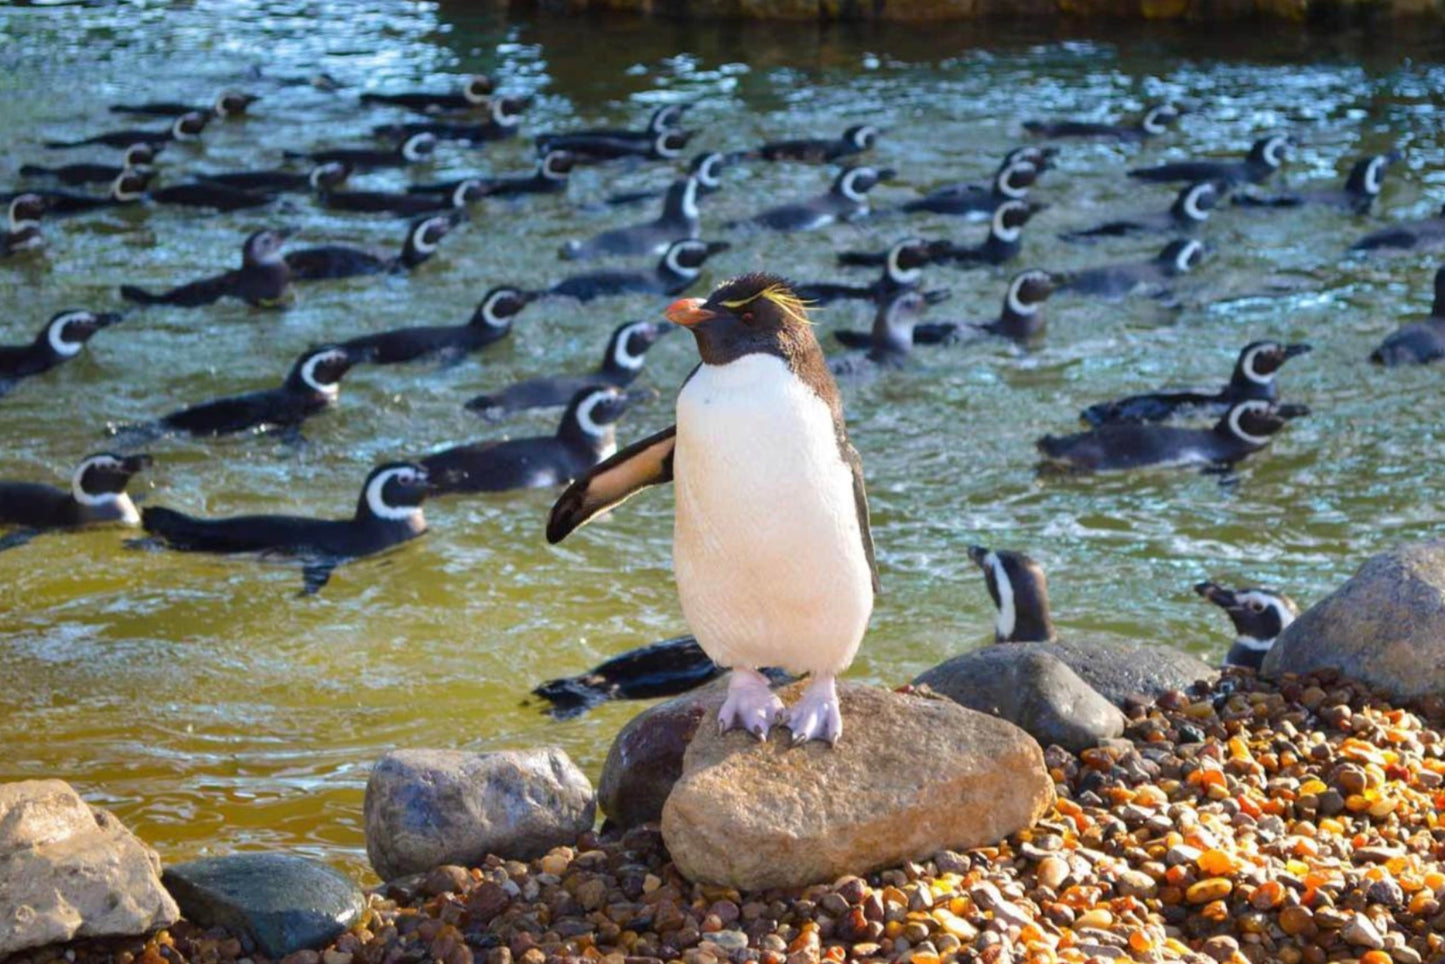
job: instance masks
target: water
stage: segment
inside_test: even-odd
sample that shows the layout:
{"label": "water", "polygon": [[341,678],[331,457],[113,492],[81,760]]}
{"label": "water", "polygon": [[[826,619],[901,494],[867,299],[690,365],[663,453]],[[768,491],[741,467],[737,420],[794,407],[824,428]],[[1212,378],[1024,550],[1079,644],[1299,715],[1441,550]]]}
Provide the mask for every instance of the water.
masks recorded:
{"label": "water", "polygon": [[[890,686],[989,637],[992,606],[963,550],[971,542],[1030,550],[1047,567],[1062,632],[1147,639],[1216,660],[1228,643],[1226,619],[1189,591],[1199,578],[1277,584],[1307,604],[1338,584],[1371,552],[1441,532],[1439,369],[1376,371],[1363,358],[1385,332],[1428,311],[1436,254],[1346,259],[1344,247],[1378,222],[1327,212],[1225,212],[1208,227],[1214,258],[1180,290],[1181,307],[1055,298],[1043,349],[1024,357],[991,342],[920,353],[911,369],[844,387],[853,436],[867,467],[884,591],[852,677]],[[750,25],[702,27],[627,19],[515,19],[469,4],[292,1],[4,7],[0,20],[0,125],[9,137],[0,183],[43,152],[40,141],[118,126],[104,104],[160,98],[205,101],[225,85],[262,93],[250,121],[213,124],[202,152],[168,151],[166,172],[270,166],[284,149],[357,142],[390,113],[357,109],[356,88],[449,87],[453,74],[492,71],[503,90],[535,97],[523,131],[639,121],[657,102],[696,100],[697,147],[733,149],[770,137],[832,131],[864,118],[889,129],[872,159],[901,171],[876,197],[884,204],[951,180],[986,177],[1025,117],[1133,112],[1160,98],[1192,104],[1180,133],[1146,149],[1072,144],[1035,194],[1054,205],[1031,224],[1021,263],[1057,269],[1152,253],[1156,240],[1065,247],[1053,236],[1124,206],[1166,206],[1172,193],[1125,183],[1122,168],[1188,152],[1234,152],[1264,129],[1290,129],[1304,141],[1287,180],[1336,179],[1359,153],[1403,148],[1380,205],[1388,217],[1424,216],[1440,204],[1445,171],[1438,93],[1445,85],[1441,42],[1408,36],[1296,35],[1273,29],[1257,40],[1194,27],[1073,35],[1056,30]],[[341,569],[320,598],[298,599],[295,567],[125,550],[114,530],[44,538],[0,556],[0,780],[60,776],[118,815],[167,858],[286,846],[365,873],[359,805],[370,762],[392,747],[498,748],[561,744],[595,779],[613,733],[638,707],[618,704],[559,725],[522,702],[532,684],[684,629],[670,577],[670,492],[652,492],[554,550],[540,534],[553,491],[447,500],[428,507],[432,534],[403,551]],[[553,253],[562,240],[646,216],[543,199],[486,205],[414,276],[312,284],[289,311],[147,309],[96,338],[82,357],[0,402],[0,476],[55,479],[104,442],[103,425],[274,382],[308,343],[407,324],[461,322],[492,283],[541,284],[567,273]],[[551,413],[490,427],[460,408],[467,397],[520,376],[592,367],[615,323],[659,314],[659,298],[532,306],[509,341],[462,365],[355,370],[337,411],[311,423],[301,451],[269,438],[156,444],[157,466],[136,486],[145,500],[197,512],[349,513],[370,464],[489,434],[551,432]],[[1041,433],[1071,431],[1083,404],[1165,383],[1222,382],[1241,344],[1258,337],[1312,341],[1317,350],[1283,372],[1284,395],[1315,407],[1227,487],[1187,470],[1072,481],[1038,481],[1030,442]],[[61,306],[114,307],[119,283],[167,285],[235,263],[240,237],[263,223],[299,224],[303,243],[400,244],[401,221],[318,212],[302,199],[275,213],[210,214],[122,209],[48,226],[49,258],[0,264],[0,341],[23,341]],[[742,238],[710,267],[709,282],[749,268],[778,267],[803,280],[834,278],[833,247],[881,246],[909,231],[974,239],[982,230],[943,218],[889,219],[805,235]],[[726,191],[704,202],[706,231],[767,204],[824,190],[830,172],[796,165],[730,171]],[[665,395],[623,421],[624,441],[667,424],[670,393],[696,359],[688,338],[673,336],[654,349],[645,378]],[[935,316],[981,318],[996,312],[1008,271],[935,271],[931,280],[955,293]],[[433,173],[528,168],[528,144],[520,139],[474,152],[444,145]],[[574,176],[573,203],[668,181],[655,167],[587,169]],[[268,78],[329,71],[350,86],[339,95],[245,77],[262,57]],[[868,323],[860,305],[819,312],[820,330]]]}

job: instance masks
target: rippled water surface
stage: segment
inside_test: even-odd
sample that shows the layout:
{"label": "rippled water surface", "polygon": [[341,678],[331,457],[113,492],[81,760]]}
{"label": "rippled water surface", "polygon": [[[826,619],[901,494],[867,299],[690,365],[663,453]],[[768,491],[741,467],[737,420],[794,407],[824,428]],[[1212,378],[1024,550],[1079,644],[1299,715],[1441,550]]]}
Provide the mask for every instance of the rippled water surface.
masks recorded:
{"label": "rippled water surface", "polygon": [[[41,141],[118,126],[104,105],[162,98],[204,102],[225,85],[261,93],[250,120],[214,124],[203,149],[167,151],[163,174],[274,165],[283,150],[356,142],[390,113],[357,107],[358,90],[450,85],[455,74],[490,71],[505,91],[534,96],[523,132],[640,121],[660,101],[695,100],[696,147],[725,149],[872,120],[889,131],[872,158],[901,172],[875,195],[883,207],[945,182],[987,176],[1028,115],[1126,116],[1161,98],[1193,106],[1178,132],[1147,148],[1071,144],[1035,194],[1052,205],[1030,226],[1021,266],[1063,268],[1153,253],[1155,240],[1066,247],[1055,234],[1123,207],[1167,206],[1172,191],[1127,184],[1121,172],[1139,162],[1241,149],[1261,130],[1290,130],[1303,141],[1286,181],[1336,181],[1359,153],[1403,149],[1374,219],[1323,212],[1220,212],[1206,230],[1214,255],[1168,307],[1146,299],[1113,306],[1056,296],[1044,346],[1028,356],[988,342],[919,353],[912,368],[844,387],[852,434],[867,466],[884,589],[852,678],[891,685],[990,637],[991,604],[963,549],[974,542],[1029,550],[1047,566],[1062,631],[1144,638],[1216,659],[1228,643],[1227,621],[1189,591],[1201,577],[1278,584],[1307,605],[1346,577],[1367,553],[1442,530],[1440,369],[1378,371],[1363,358],[1393,326],[1427,313],[1438,254],[1345,258],[1348,242],[1385,220],[1431,214],[1445,196],[1442,43],[1409,36],[1300,35],[1272,26],[1255,40],[1200,29],[1033,34],[1019,29],[688,26],[632,20],[509,19],[482,3],[213,2],[0,7],[1,183],[16,183],[18,164],[44,156]],[[58,775],[112,809],[168,858],[285,845],[361,870],[360,803],[369,763],[391,747],[503,748],[559,743],[595,777],[613,733],[638,707],[618,704],[557,724],[522,702],[534,683],[684,629],[670,577],[671,493],[653,492],[557,549],[545,546],[541,527],[553,491],[447,500],[428,507],[431,535],[395,554],[343,568],[320,598],[298,599],[294,567],[125,550],[115,530],[43,538],[0,555],[0,780]],[[414,275],[312,284],[284,314],[225,304],[202,310],[150,308],[95,338],[81,359],[19,388],[0,403],[0,478],[62,478],[84,453],[104,446],[103,426],[276,381],[306,344],[413,323],[460,323],[492,283],[542,284],[568,273],[553,253],[562,241],[645,216],[595,205],[610,191],[665,185],[671,173],[659,166],[582,169],[567,197],[487,203]],[[490,434],[550,433],[552,413],[489,426],[460,408],[465,398],[520,376],[592,367],[615,323],[659,314],[661,300],[634,296],[579,308],[563,301],[530,307],[510,341],[461,365],[358,369],[347,378],[338,410],[312,422],[300,450],[268,437],[156,444],[157,467],[136,486],[144,500],[198,512],[290,511],[343,516],[372,463]],[[1082,404],[1167,383],[1222,382],[1241,344],[1258,337],[1311,341],[1317,350],[1283,372],[1284,395],[1314,407],[1230,486],[1185,470],[1066,482],[1035,478],[1032,439],[1071,429]],[[119,283],[161,286],[234,264],[241,236],[266,222],[299,225],[303,243],[399,243],[402,221],[320,212],[299,198],[280,211],[214,215],[139,206],[50,225],[48,256],[0,262],[0,341],[23,341],[61,306],[116,307]],[[705,233],[734,241],[705,280],[766,266],[808,281],[834,277],[833,248],[882,245],[910,231],[972,239],[983,229],[942,218],[887,218],[797,236],[726,235],[720,225],[767,204],[823,191],[831,172],[792,165],[740,167],[704,206]],[[672,390],[696,359],[690,340],[676,335],[654,350],[645,378],[663,394],[621,423],[624,441],[667,424]],[[954,291],[938,317],[984,317],[996,311],[1008,271],[934,271],[930,282]],[[528,137],[475,150],[444,145],[430,174],[529,167]],[[818,312],[819,331],[868,323],[865,308],[843,305]],[[337,94],[277,82],[320,69],[347,85]],[[399,186],[403,175],[379,174],[360,183]]]}

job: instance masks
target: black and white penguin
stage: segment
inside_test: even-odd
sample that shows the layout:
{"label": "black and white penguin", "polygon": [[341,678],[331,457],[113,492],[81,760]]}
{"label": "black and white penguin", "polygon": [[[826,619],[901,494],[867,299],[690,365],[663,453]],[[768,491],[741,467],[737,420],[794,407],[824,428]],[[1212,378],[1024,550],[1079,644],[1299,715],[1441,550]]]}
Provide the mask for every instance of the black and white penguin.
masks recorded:
{"label": "black and white penguin", "polygon": [[[721,172],[736,159],[718,152],[705,152],[694,156],[689,165],[688,174],[698,183],[698,198],[704,197],[721,189],[722,184]],[[605,198],[605,203],[609,205],[624,205],[664,197],[666,193],[666,188],[613,193]]]}
{"label": "black and white penguin", "polygon": [[895,171],[862,166],[845,169],[837,177],[828,192],[808,201],[777,206],[763,211],[742,223],[779,231],[792,231],[816,229],[839,221],[853,221],[867,216],[870,212],[867,195],[876,185],[893,177]]}
{"label": "black and white penguin", "polygon": [[1285,207],[1297,207],[1312,204],[1338,208],[1362,215],[1369,213],[1383,186],[1383,177],[1390,164],[1401,159],[1399,151],[1363,158],[1355,162],[1342,188],[1317,188],[1267,196],[1250,193],[1236,194],[1232,199],[1234,204],[1241,206],[1278,208]]}
{"label": "black and white penguin", "polygon": [[429,133],[418,133],[402,139],[394,149],[385,151],[362,148],[342,148],[322,150],[309,153],[287,151],[285,156],[295,158],[307,158],[317,164],[339,162],[347,165],[354,171],[364,171],[391,168],[398,168],[429,161],[435,153],[437,138]]}
{"label": "black and white penguin", "polygon": [[864,152],[875,146],[880,132],[874,125],[859,124],[848,127],[839,138],[808,138],[781,140],[764,143],[748,155],[770,161],[800,161],[814,163],[832,162]]}
{"label": "black and white penguin", "polygon": [[990,216],[1002,204],[1010,200],[1024,200],[1038,176],[1040,170],[1030,161],[1016,160],[999,167],[989,187],[971,184],[954,184],[934,190],[924,197],[900,205],[901,211],[967,216]]}
{"label": "black and white penguin", "polygon": [[242,247],[242,266],[238,269],[194,281],[158,294],[130,285],[121,286],[120,291],[122,298],[145,305],[163,304],[187,307],[206,306],[226,297],[241,299],[254,307],[276,308],[284,306],[290,299],[292,273],[282,252],[285,241],[293,232],[290,228],[260,230],[247,237]]}
{"label": "black and white penguin", "polygon": [[1206,415],[1217,418],[1238,402],[1251,399],[1274,401],[1278,396],[1276,375],[1287,360],[1311,352],[1310,344],[1284,344],[1269,340],[1250,342],[1241,350],[1229,382],[1219,390],[1167,390],[1131,396],[1090,406],[1079,414],[1083,421],[1094,426],[1123,423],[1159,422],[1180,415]]}
{"label": "black and white penguin", "polygon": [[[151,456],[144,454],[122,455],[100,453],[87,456],[74,471],[68,490],[45,484],[14,481],[0,481],[0,526],[16,527],[28,533],[102,523],[115,523],[131,526],[140,524],[140,516],[125,489],[131,477],[152,464]],[[17,543],[12,532],[4,541],[9,548]]]}
{"label": "black and white penguin", "polygon": [[1136,122],[1129,124],[1105,123],[1072,120],[1056,120],[1048,121],[1030,120],[1023,123],[1023,128],[1033,134],[1050,138],[1093,137],[1126,141],[1139,141],[1167,133],[1180,117],[1180,111],[1171,105],[1161,104],[1150,107]]}
{"label": "black and white penguin", "polygon": [[[718,722],[725,728],[741,727],[762,738],[776,721],[789,728],[794,742],[838,739],[843,728],[833,681],[851,662],[867,626],[878,585],[860,460],[847,438],[840,397],[799,299],[781,278],[749,273],[719,286],[707,299],[681,299],[667,309],[667,318],[693,332],[702,361],[678,392],[676,425],[625,448],[575,481],[555,504],[546,531],[552,543],[644,487],[675,480],[677,489],[674,541],[675,574],[683,612],[705,653],[733,673]],[[801,700],[785,710],[758,669],[767,665],[814,676]]]}
{"label": "black and white penguin", "polygon": [[731,248],[727,242],[711,242],[690,239],[672,242],[654,268],[645,270],[618,270],[593,272],[569,277],[546,289],[545,294],[569,297],[585,302],[598,297],[634,293],[679,294],[696,282],[707,259],[712,255]]}
{"label": "black and white penguin", "polygon": [[137,143],[126,148],[121,165],[86,163],[52,166],[22,164],[18,173],[28,177],[46,177],[68,186],[102,183],[111,185],[126,170],[152,165],[159,151],[160,145]]}
{"label": "black and white penguin", "polygon": [[334,344],[309,349],[296,360],[283,383],[277,387],[208,401],[166,415],[153,423],[151,434],[182,434],[197,437],[213,437],[255,430],[278,429],[295,432],[306,419],[327,409],[336,403],[342,378],[357,361],[344,349]]}
{"label": "black and white penguin", "polygon": [[327,245],[296,249],[287,253],[284,260],[293,279],[302,281],[343,278],[415,269],[431,257],[455,224],[453,214],[441,214],[417,220],[409,228],[399,255],[389,255],[343,245]]}
{"label": "black and white penguin", "polygon": [[335,567],[343,562],[385,551],[417,537],[427,531],[422,506],[429,490],[425,469],[413,463],[396,462],[379,465],[368,474],[354,514],[350,519],[325,519],[288,515],[252,515],[217,518],[200,518],[162,507],[146,506],[141,515],[144,530],[170,549],[223,554],[257,553],[267,557],[283,556],[301,559],[304,567],[304,594],[316,593],[325,585]]}
{"label": "black and white penguin", "polygon": [[539,159],[533,173],[524,175],[484,176],[410,185],[407,189],[412,194],[449,194],[468,181],[476,183],[486,197],[506,197],[534,193],[560,193],[566,190],[570,174],[575,165],[575,157],[567,151],[551,151]]}
{"label": "black and white penguin", "polygon": [[1405,325],[1389,335],[1368,357],[1371,362],[1387,366],[1406,364],[1421,364],[1433,362],[1445,356],[1445,266],[1437,270],[1434,281],[1434,299],[1431,315],[1424,321]]}
{"label": "black and white penguin", "polygon": [[41,229],[41,219],[47,211],[44,197],[31,193],[23,193],[10,200],[7,209],[7,223],[4,231],[0,233],[0,257],[38,250],[44,247],[46,242]]}
{"label": "black and white penguin", "polygon": [[[1022,229],[1042,206],[1030,202],[1009,200],[996,208],[990,220],[989,231],[983,242],[975,246],[959,245],[947,240],[927,241],[930,263],[969,267],[1002,264],[1018,256],[1022,246]],[[888,252],[868,252],[846,251],[838,254],[837,259],[841,265],[862,266],[886,263]]]}
{"label": "black and white penguin", "polygon": [[47,141],[44,146],[51,149],[61,149],[93,145],[101,145],[124,149],[138,143],[153,145],[171,142],[185,143],[198,141],[213,115],[208,112],[193,112],[178,117],[168,128],[156,131],[130,129],[108,132],[73,141]]}
{"label": "black and white penguin", "polygon": [[1143,233],[1184,233],[1197,229],[1207,221],[1211,211],[1221,200],[1227,188],[1222,182],[1204,182],[1189,185],[1180,190],[1168,211],[1144,211],[1107,221],[1089,228],[1060,233],[1059,238],[1070,241],[1091,240],[1106,237],[1118,237]]}
{"label": "black and white penguin", "polygon": [[493,287],[482,299],[468,323],[454,326],[407,327],[354,338],[339,344],[356,363],[379,364],[394,364],[432,357],[455,359],[493,344],[510,334],[513,320],[535,296],[509,287]]}
{"label": "black and white penguin", "polygon": [[122,316],[116,313],[97,313],[86,310],[71,309],[55,313],[29,344],[15,345],[0,345],[0,396],[5,395],[22,379],[43,373],[78,356],[87,342],[96,332],[122,321]]}
{"label": "black and white penguin", "polygon": [[[922,269],[930,263],[929,244],[919,238],[905,238],[889,248],[885,255],[882,276],[870,285],[851,285],[827,282],[799,283],[793,285],[794,293],[810,304],[820,305],[843,299],[858,299],[882,302],[897,292],[917,289],[922,278]],[[942,300],[946,292],[929,292],[932,301]]]}
{"label": "black and white penguin", "polygon": [[[1027,345],[1041,337],[1046,327],[1043,306],[1054,289],[1053,276],[1041,270],[1030,269],[1014,276],[1008,283],[1000,316],[987,322],[925,322],[914,325],[913,344],[935,344],[958,340],[970,332],[1001,336],[1020,345]],[[841,330],[834,333],[837,340],[846,347],[865,348],[871,344],[871,334],[863,332]]]}
{"label": "black and white penguin", "polygon": [[227,119],[244,115],[252,104],[259,100],[258,96],[234,90],[225,90],[219,93],[209,108],[175,102],[149,102],[135,105],[115,104],[108,106],[111,113],[164,117],[178,117],[192,113],[201,114],[212,113],[216,118]]}
{"label": "black and white penguin", "polygon": [[568,150],[584,161],[598,161],[632,156],[656,159],[673,159],[680,156],[691,136],[690,132],[683,131],[680,126],[683,114],[691,106],[687,104],[666,104],[654,110],[644,130],[606,128],[588,129],[571,132],[551,132],[538,135],[535,140],[538,153],[544,154],[553,150]]}
{"label": "black and white penguin", "polygon": [[429,471],[432,495],[509,490],[564,485],[616,452],[615,423],[635,399],[614,385],[584,387],[572,397],[554,435],[483,442],[446,448],[418,460]]}
{"label": "black and white penguin", "polygon": [[1445,204],[1436,217],[1412,221],[1397,222],[1389,227],[1370,233],[1350,246],[1350,250],[1436,248],[1445,246]]}
{"label": "black and white penguin", "polygon": [[988,591],[996,607],[995,638],[996,643],[1045,643],[1055,641],[1056,635],[1051,617],[1046,576],[1041,566],[1025,553],[1008,550],[995,550],[976,545],[968,547],[968,556],[983,573]]}
{"label": "black and white penguin", "polygon": [[46,216],[58,217],[82,214],[101,209],[137,203],[145,199],[152,174],[149,168],[134,168],[122,171],[110,186],[106,194],[101,196],[58,190],[29,192],[44,198]]}
{"label": "black and white penguin", "polygon": [[682,239],[696,239],[700,234],[700,214],[698,206],[699,185],[696,179],[690,176],[676,180],[666,194],[660,216],[649,222],[604,231],[585,241],[568,240],[560,249],[559,256],[568,261],[610,256],[641,256],[663,253],[672,242]]}
{"label": "black and white penguin", "polygon": [[146,191],[145,197],[152,202],[177,206],[210,208],[219,211],[232,211],[253,209],[271,204],[276,201],[276,195],[260,191],[238,188],[203,180],[197,180]]}
{"label": "black and white penguin", "polygon": [[687,635],[642,646],[606,660],[585,673],[575,676],[548,680],[534,688],[531,693],[550,702],[548,714],[558,720],[572,719],[609,700],[650,699],[673,696],[689,691],[721,675],[724,671],[706,654],[693,636]]}
{"label": "black and white penguin", "polygon": [[1197,160],[1169,163],[1147,168],[1129,170],[1128,177],[1155,182],[1190,182],[1219,181],[1231,186],[1247,183],[1261,183],[1278,171],[1287,157],[1294,139],[1283,135],[1270,135],[1256,141],[1243,161]]}
{"label": "black and white penguin", "polygon": [[462,209],[481,200],[486,194],[479,180],[464,180],[448,193],[420,193],[361,190],[336,191],[324,190],[318,192],[319,204],[331,210],[367,213],[384,213],[408,217],[415,217],[449,209]]}
{"label": "black and white penguin", "polygon": [[1143,261],[1108,264],[1056,274],[1059,290],[1117,300],[1136,293],[1158,295],[1164,292],[1171,281],[1191,271],[1202,262],[1205,251],[1203,244],[1197,240],[1177,239],[1168,243],[1155,258]]}
{"label": "black and white penguin", "polygon": [[198,175],[199,181],[245,191],[268,193],[275,192],[302,192],[313,191],[319,193],[331,191],[345,183],[351,174],[350,166],[340,162],[330,162],[317,165],[307,172],[299,172],[282,169],[267,169],[251,171],[237,171]]}
{"label": "black and white penguin", "polygon": [[520,411],[566,405],[575,394],[588,386],[603,385],[625,388],[633,382],[641,371],[648,351],[666,330],[656,323],[644,320],[620,324],[609,337],[601,363],[595,371],[581,375],[563,375],[535,378],[517,382],[497,391],[478,395],[466,402],[464,407],[489,419],[499,418]]}
{"label": "black and white penguin", "polygon": [[1293,419],[1309,415],[1309,407],[1255,399],[1239,402],[1232,406],[1213,428],[1205,429],[1134,423],[1108,424],[1086,432],[1065,436],[1045,436],[1037,441],[1037,448],[1048,460],[1044,468],[1075,472],[1120,471],[1159,465],[1200,465],[1208,467],[1229,467],[1267,446],[1273,435]]}
{"label": "black and white penguin", "polygon": [[866,352],[830,358],[829,369],[836,377],[855,377],[867,374],[879,367],[898,367],[904,364],[913,346],[915,328],[930,304],[924,294],[914,290],[900,290],[878,302]]}
{"label": "black and white penguin", "polygon": [[440,93],[423,91],[406,91],[393,93],[375,92],[362,92],[359,98],[360,103],[393,106],[427,114],[479,109],[488,107],[495,87],[491,78],[485,75],[473,75],[467,79],[459,92]]}
{"label": "black and white penguin", "polygon": [[1223,666],[1240,666],[1259,670],[1267,653],[1283,630],[1292,623],[1299,613],[1298,607],[1289,597],[1270,589],[1261,588],[1229,589],[1210,581],[1194,585],[1194,592],[1226,611],[1238,635],[1223,660]]}
{"label": "black and white penguin", "polygon": [[517,132],[524,109],[524,101],[512,98],[498,98],[490,102],[488,119],[480,122],[453,122],[433,121],[378,125],[371,129],[374,136],[401,140],[423,133],[432,135],[438,139],[475,146],[509,138]]}

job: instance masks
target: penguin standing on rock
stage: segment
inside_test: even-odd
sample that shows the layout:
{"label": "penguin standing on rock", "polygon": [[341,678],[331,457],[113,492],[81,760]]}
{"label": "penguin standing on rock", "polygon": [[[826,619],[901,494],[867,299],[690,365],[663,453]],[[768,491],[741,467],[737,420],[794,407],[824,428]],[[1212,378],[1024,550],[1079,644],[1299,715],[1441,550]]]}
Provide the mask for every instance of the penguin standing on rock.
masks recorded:
{"label": "penguin standing on rock", "polygon": [[31,343],[23,345],[0,345],[0,397],[4,396],[21,379],[40,374],[76,357],[87,342],[96,332],[119,322],[122,316],[116,313],[97,313],[86,310],[66,310],[54,314]]}
{"label": "penguin standing on rock", "polygon": [[1228,589],[1209,580],[1193,586],[1196,593],[1226,611],[1235,627],[1237,638],[1222,662],[1226,666],[1242,666],[1259,670],[1267,653],[1279,635],[1299,615],[1298,607],[1290,598],[1272,590],[1260,588]]}
{"label": "penguin standing on rock", "polygon": [[120,293],[123,298],[144,305],[164,304],[188,307],[206,306],[227,297],[240,299],[255,307],[280,308],[288,301],[291,293],[291,272],[282,253],[284,242],[293,232],[290,228],[257,230],[247,238],[242,249],[242,266],[238,269],[188,283],[159,294],[131,285],[121,286]]}
{"label": "penguin standing on rock", "polygon": [[19,527],[0,541],[0,547],[12,548],[44,530],[70,528],[91,524],[112,523],[133,526],[140,524],[140,516],[125,490],[130,478],[153,463],[149,455],[137,454],[127,456],[101,453],[87,456],[75,470],[68,490],[43,484],[0,480],[0,526]]}
{"label": "penguin standing on rock", "polygon": [[[677,491],[674,542],[675,575],[683,611],[701,646],[715,662],[734,671],[718,721],[724,729],[743,728],[763,739],[776,721],[790,729],[795,744],[818,738],[833,744],[843,732],[834,679],[851,663],[868,624],[877,583],[861,462],[847,438],[840,397],[800,301],[782,278],[760,273],[743,275],[720,286],[706,299],[681,299],[667,308],[668,319],[692,331],[702,360],[678,393],[676,424],[617,453],[574,482],[554,506],[546,533],[552,543],[644,487],[675,480]],[[758,669],[767,665],[814,675],[801,700],[785,710]]]}

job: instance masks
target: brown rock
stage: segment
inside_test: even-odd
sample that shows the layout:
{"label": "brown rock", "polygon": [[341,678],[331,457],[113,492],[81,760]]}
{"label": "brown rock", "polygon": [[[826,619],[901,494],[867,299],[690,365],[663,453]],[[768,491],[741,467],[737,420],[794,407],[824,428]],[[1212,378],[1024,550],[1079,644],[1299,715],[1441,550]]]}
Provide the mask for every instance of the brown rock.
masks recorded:
{"label": "brown rock", "polygon": [[721,703],[709,704],[714,695],[725,691],[725,679],[646,709],[624,725],[611,745],[599,780],[598,801],[609,822],[619,829],[628,829],[643,823],[660,821],[665,800],[682,772],[683,756],[703,716],[705,703],[719,707]]}
{"label": "brown rock", "polygon": [[[720,733],[702,726],[687,751],[683,773],[664,806],[661,833],[677,867],[691,879],[749,890],[799,886],[923,858],[945,848],[961,850],[990,844],[1033,822],[1052,801],[1054,792],[1037,743],[1012,724],[939,700],[922,699],[855,684],[840,685],[845,734],[835,748],[817,742],[791,749],[782,730],[761,744],[743,732]],[[800,683],[782,692],[785,704],[799,698]],[[714,694],[705,711],[716,712],[723,695]]]}

